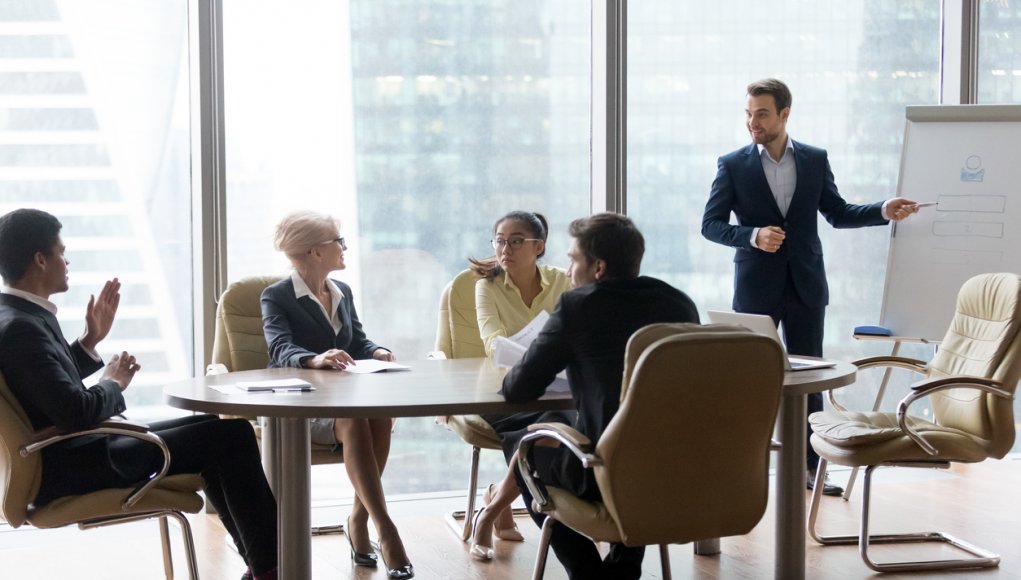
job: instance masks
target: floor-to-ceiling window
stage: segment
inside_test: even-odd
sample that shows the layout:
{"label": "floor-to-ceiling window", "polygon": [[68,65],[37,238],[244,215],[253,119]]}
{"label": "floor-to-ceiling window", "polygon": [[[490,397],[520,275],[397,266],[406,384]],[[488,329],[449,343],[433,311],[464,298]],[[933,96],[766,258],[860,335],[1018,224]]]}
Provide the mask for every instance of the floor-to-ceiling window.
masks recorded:
{"label": "floor-to-ceiling window", "polygon": [[187,3],[180,0],[11,0],[0,4],[0,214],[19,207],[34,207],[51,212],[61,219],[70,267],[70,291],[53,297],[59,308],[58,318],[69,339],[77,338],[84,326],[84,310],[90,294],[98,294],[105,280],[117,276],[123,283],[119,313],[111,333],[98,349],[105,358],[124,349],[136,355],[143,367],[125,394],[132,418],[145,419],[175,412],[163,405],[161,387],[168,381],[191,377],[192,322],[188,88],[187,83]]}
{"label": "floor-to-ceiling window", "polygon": [[[392,349],[400,359],[422,359],[433,349],[439,297],[444,285],[467,265],[467,257],[490,257],[493,221],[509,211],[521,209],[545,213],[551,225],[546,263],[566,266],[567,222],[589,212],[590,70],[590,12],[588,0],[470,1],[373,0],[280,2],[227,0],[224,5],[224,46],[227,173],[227,266],[230,280],[253,274],[287,274],[286,260],[272,249],[272,227],[287,212],[310,208],[340,217],[348,244],[347,269],[334,275],[352,285],[360,318],[370,338]],[[470,449],[430,419],[400,420],[387,477],[388,489],[395,492],[464,488]],[[502,457],[494,452],[488,458],[493,477],[502,466]]]}
{"label": "floor-to-ceiling window", "polygon": [[[746,85],[753,80],[777,76],[793,90],[793,107],[787,127],[792,139],[825,148],[842,196],[851,203],[873,202],[895,196],[906,105],[937,103],[939,91],[940,6],[938,2],[863,0],[836,3],[725,1],[708,3],[630,2],[628,19],[628,211],[648,235],[648,249],[643,271],[666,280],[689,293],[703,312],[710,308],[729,309],[733,293],[733,250],[707,241],[700,234],[701,218],[720,156],[751,143],[745,127]],[[862,346],[850,338],[855,325],[878,323],[882,300],[889,232],[885,226],[860,230],[835,230],[819,217],[831,295],[826,321],[825,354],[833,358],[852,359],[865,350],[889,352],[890,344]]]}
{"label": "floor-to-ceiling window", "polygon": [[984,0],[980,5],[979,24],[978,68],[977,72],[978,88],[978,103],[988,104],[1001,103],[1021,103],[1021,5],[1017,1],[1003,0]]}

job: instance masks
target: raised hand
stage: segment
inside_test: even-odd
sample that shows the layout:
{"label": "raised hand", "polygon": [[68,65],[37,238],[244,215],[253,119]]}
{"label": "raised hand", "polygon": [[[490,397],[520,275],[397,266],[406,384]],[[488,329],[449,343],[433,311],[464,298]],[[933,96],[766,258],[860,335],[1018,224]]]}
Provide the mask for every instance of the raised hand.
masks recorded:
{"label": "raised hand", "polygon": [[120,297],[119,290],[121,286],[119,279],[115,278],[106,282],[97,299],[94,295],[90,295],[90,299],[86,307],[85,328],[79,340],[80,344],[88,350],[95,350],[96,345],[108,335],[114,321],[119,304]]}

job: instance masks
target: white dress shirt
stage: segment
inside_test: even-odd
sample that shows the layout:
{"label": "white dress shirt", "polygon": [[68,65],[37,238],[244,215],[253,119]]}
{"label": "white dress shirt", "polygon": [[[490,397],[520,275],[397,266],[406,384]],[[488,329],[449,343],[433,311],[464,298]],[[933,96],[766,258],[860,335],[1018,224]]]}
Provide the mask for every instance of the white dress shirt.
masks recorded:
{"label": "white dress shirt", "polygon": [[[774,160],[765,145],[757,144],[763,170],[768,184],[781,213],[785,218],[793,197],[797,183],[797,169],[793,152],[793,141],[788,135],[785,147],[779,160]],[[759,228],[753,228],[750,240],[752,247],[758,248],[756,241]],[[882,216],[887,220],[891,219],[886,208],[890,200],[886,200],[882,207]]]}
{"label": "white dress shirt", "polygon": [[295,298],[298,299],[304,296],[309,296],[320,308],[324,316],[329,322],[335,333],[339,334],[342,326],[338,312],[338,307],[341,301],[344,297],[340,289],[328,279],[328,286],[331,296],[332,308],[332,312],[329,312],[296,271],[292,271],[291,278],[295,293]]}

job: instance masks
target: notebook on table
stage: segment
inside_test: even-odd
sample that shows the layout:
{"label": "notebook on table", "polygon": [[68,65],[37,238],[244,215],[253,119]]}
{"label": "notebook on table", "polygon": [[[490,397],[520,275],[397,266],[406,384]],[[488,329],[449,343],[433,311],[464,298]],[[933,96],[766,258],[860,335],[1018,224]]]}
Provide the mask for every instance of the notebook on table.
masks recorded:
{"label": "notebook on table", "polygon": [[[767,336],[777,342],[786,351],[784,344],[771,317],[764,315],[724,311],[708,310],[707,314],[710,321],[714,323],[730,324],[744,326],[753,332]],[[837,366],[835,362],[787,355],[785,367],[787,371],[799,371],[833,367]]]}
{"label": "notebook on table", "polygon": [[306,392],[315,390],[313,386],[308,382],[301,379],[293,378],[280,379],[253,381],[242,381],[235,384],[236,388],[246,392]]}

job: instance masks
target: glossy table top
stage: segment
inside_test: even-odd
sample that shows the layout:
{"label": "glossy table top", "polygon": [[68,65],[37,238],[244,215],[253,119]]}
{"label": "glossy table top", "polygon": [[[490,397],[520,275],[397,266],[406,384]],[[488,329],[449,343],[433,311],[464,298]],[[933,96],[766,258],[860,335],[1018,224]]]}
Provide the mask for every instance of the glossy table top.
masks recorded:
{"label": "glossy table top", "polygon": [[[517,404],[507,403],[498,391],[505,371],[485,358],[400,362],[412,368],[407,371],[391,371],[367,374],[358,374],[336,371],[288,368],[251,370],[201,377],[169,384],[164,389],[165,399],[171,406],[201,412],[255,416],[300,417],[403,417],[491,413],[512,413],[535,410],[572,409],[573,403],[569,393],[551,393],[534,402]],[[287,378],[304,379],[315,387],[315,391],[298,393],[251,393],[227,394],[211,389],[210,385]]]}

